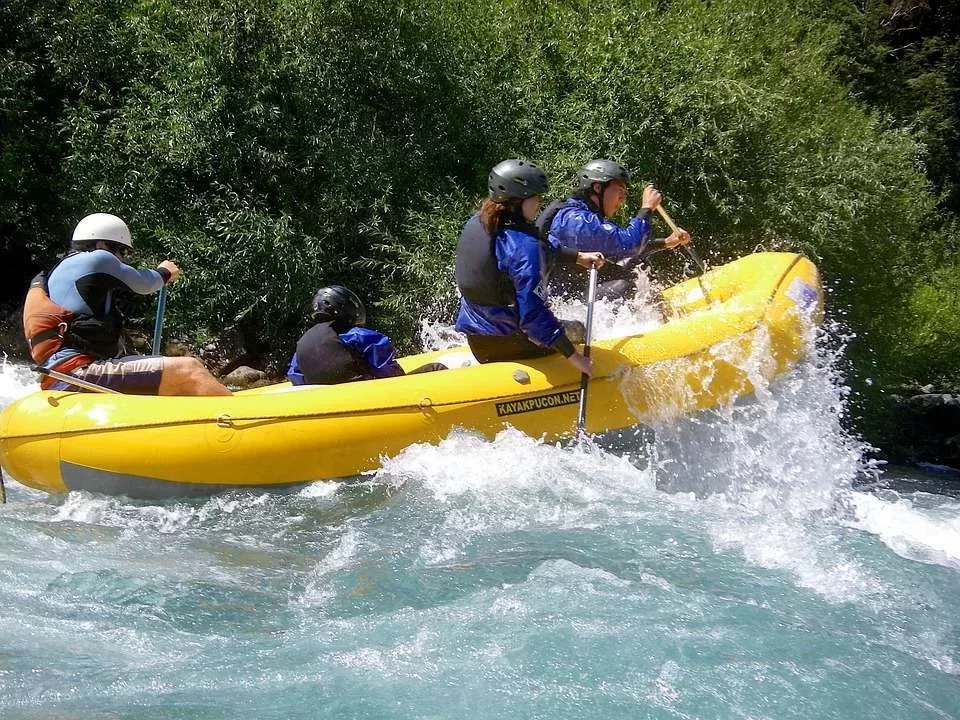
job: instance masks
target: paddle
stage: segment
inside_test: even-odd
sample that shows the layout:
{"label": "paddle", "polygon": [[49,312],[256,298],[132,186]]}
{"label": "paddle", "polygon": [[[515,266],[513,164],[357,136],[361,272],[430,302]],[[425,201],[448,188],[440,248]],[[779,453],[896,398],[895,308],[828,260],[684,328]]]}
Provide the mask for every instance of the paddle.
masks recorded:
{"label": "paddle", "polygon": [[[593,315],[596,297],[598,271],[595,264],[591,264],[589,271],[588,300],[585,339],[583,354],[585,358],[590,359],[591,350]],[[580,434],[584,431],[586,419],[586,409],[589,375],[585,373],[581,373],[580,398],[577,425],[577,429]]]}
{"label": "paddle", "polygon": [[167,287],[165,284],[161,289],[159,293],[157,311],[155,321],[152,344],[152,355],[156,356],[160,354],[161,339],[164,317],[167,293]]}
{"label": "paddle", "polygon": [[60,381],[77,387],[95,392],[107,394],[123,394],[115,390],[94,384],[94,383],[54,370],[37,365],[34,365],[32,369],[42,375],[50,377]]}
{"label": "paddle", "polygon": [[[708,268],[693,248],[689,245],[681,246],[690,258],[700,269],[701,275],[697,277],[698,282],[705,299],[712,304],[713,302],[708,293],[702,279],[702,274],[706,273]],[[677,232],[679,228],[661,204],[658,204],[656,208],[657,211],[673,232]]]}

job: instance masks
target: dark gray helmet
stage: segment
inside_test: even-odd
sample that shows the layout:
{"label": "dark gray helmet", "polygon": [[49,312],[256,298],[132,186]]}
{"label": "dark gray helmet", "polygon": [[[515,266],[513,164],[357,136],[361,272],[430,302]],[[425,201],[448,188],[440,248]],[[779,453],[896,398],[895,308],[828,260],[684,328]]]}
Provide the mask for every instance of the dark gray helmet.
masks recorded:
{"label": "dark gray helmet", "polygon": [[577,185],[577,190],[586,190],[592,187],[592,183],[606,183],[614,181],[620,181],[625,185],[629,185],[629,173],[623,165],[607,159],[593,159],[581,168],[578,174]]}
{"label": "dark gray helmet", "polygon": [[366,323],[366,315],[364,306],[355,293],[342,285],[332,285],[318,289],[312,303],[312,313],[311,318],[315,323],[332,322],[346,329]]}
{"label": "dark gray helmet", "polygon": [[499,163],[491,170],[488,180],[489,197],[496,202],[504,202],[511,199],[523,199],[544,193],[548,190],[549,186],[545,173],[541,168],[529,162],[518,159],[508,159]]}

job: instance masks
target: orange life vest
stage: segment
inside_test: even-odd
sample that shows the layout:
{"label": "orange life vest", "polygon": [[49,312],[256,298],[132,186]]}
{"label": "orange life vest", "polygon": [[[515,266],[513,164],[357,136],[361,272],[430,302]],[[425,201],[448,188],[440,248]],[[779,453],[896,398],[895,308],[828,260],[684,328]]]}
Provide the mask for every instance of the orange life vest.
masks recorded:
{"label": "orange life vest", "polygon": [[[76,317],[75,313],[52,301],[48,294],[46,273],[41,272],[32,281],[26,297],[23,315],[24,334],[30,349],[31,356],[36,364],[42,364],[63,347],[65,338],[72,322]],[[66,359],[50,368],[66,373],[87,365],[95,360],[95,356],[84,354],[77,354]],[[58,381],[45,375],[41,382],[41,388],[47,389]]]}
{"label": "orange life vest", "polygon": [[26,297],[23,314],[23,324],[24,332],[33,360],[37,363],[43,363],[63,346],[64,337],[74,317],[74,313],[52,301],[48,295],[46,274],[42,271],[32,281]]}

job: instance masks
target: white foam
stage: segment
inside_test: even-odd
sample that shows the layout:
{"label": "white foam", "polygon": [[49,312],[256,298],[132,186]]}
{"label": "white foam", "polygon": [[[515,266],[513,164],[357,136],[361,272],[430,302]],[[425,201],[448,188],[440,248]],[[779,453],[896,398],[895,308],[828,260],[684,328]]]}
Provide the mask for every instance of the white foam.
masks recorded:
{"label": "white foam", "polygon": [[897,555],[910,560],[960,570],[960,504],[953,502],[944,502],[935,507],[919,508],[913,499],[901,497],[895,493],[890,492],[880,495],[862,493],[852,493],[850,499],[854,512],[854,517],[845,523],[849,526],[875,535]]}
{"label": "white foam", "polygon": [[0,410],[14,400],[36,391],[40,389],[35,375],[27,365],[9,361],[4,354],[0,369]]}
{"label": "white foam", "polygon": [[302,497],[315,499],[332,497],[336,495],[343,483],[332,481],[323,481],[310,483],[300,490],[298,494]]}
{"label": "white foam", "polygon": [[336,596],[336,590],[332,587],[332,583],[337,573],[353,565],[362,550],[363,539],[360,533],[352,528],[348,528],[340,537],[332,550],[325,555],[315,566],[298,603],[308,606],[325,603]]}

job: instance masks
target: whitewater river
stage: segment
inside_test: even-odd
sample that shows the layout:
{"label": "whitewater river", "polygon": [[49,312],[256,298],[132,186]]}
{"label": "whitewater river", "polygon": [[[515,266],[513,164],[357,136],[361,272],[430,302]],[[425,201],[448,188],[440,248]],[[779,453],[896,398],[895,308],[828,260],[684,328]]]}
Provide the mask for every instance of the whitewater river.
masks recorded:
{"label": "whitewater river", "polygon": [[[960,718],[960,503],[955,497],[918,491],[873,467],[865,448],[840,427],[846,392],[824,342],[817,355],[746,405],[603,443],[562,448],[506,430],[492,443],[462,432],[436,445],[413,445],[374,474],[347,482],[315,484],[293,495],[234,493],[206,500],[152,504],[81,493],[50,498],[7,480],[8,503],[0,508],[0,718],[10,719],[291,718]],[[0,371],[0,403],[36,389],[26,369],[6,364]]]}

